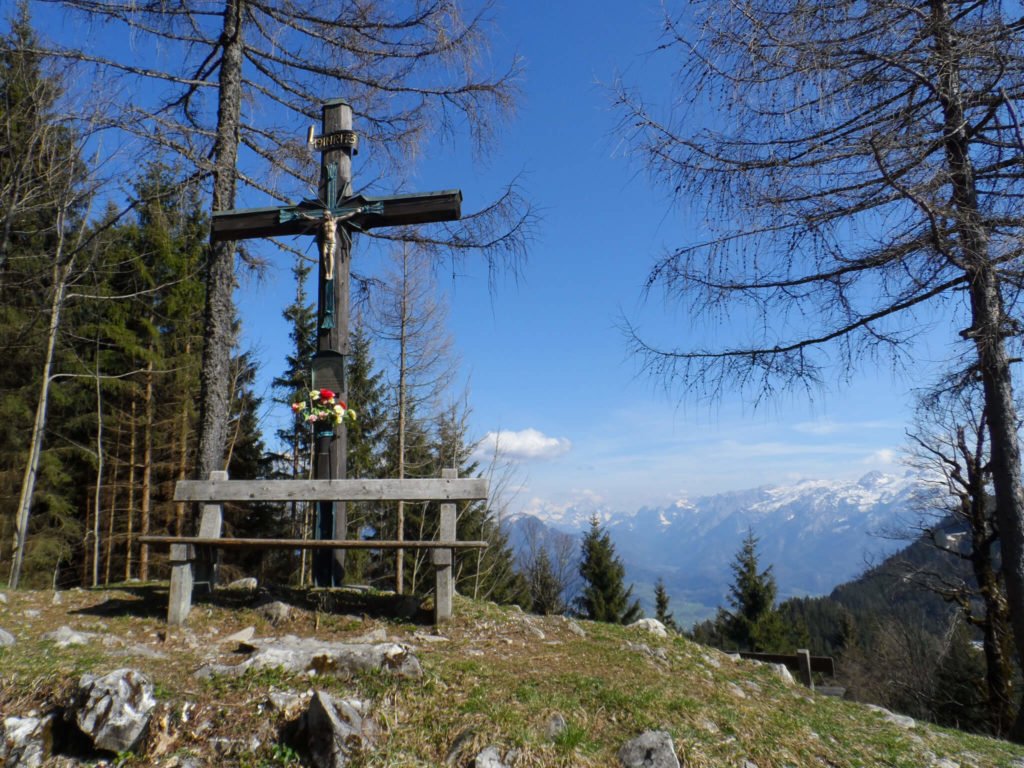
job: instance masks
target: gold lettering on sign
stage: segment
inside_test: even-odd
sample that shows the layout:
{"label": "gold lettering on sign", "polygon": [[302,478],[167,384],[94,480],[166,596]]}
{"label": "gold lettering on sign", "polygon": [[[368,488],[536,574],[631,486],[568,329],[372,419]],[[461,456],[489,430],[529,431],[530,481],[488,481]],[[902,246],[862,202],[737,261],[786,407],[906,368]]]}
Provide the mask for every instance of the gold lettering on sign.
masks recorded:
{"label": "gold lettering on sign", "polygon": [[358,146],[358,135],[353,131],[340,131],[324,135],[312,137],[309,142],[313,149],[322,151],[331,149],[346,148],[351,148],[356,149]]}

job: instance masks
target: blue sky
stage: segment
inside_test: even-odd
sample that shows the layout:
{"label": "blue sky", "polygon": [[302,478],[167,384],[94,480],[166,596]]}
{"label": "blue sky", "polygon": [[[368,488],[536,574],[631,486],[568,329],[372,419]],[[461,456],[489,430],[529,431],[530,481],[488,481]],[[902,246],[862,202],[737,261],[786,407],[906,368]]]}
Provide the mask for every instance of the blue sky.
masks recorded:
{"label": "blue sky", "polygon": [[[756,407],[736,393],[716,403],[678,402],[656,382],[638,375],[637,362],[629,357],[619,325],[622,315],[641,322],[654,333],[693,332],[681,307],[664,312],[656,295],[644,305],[641,289],[654,255],[664,246],[694,236],[679,211],[672,210],[664,191],[653,187],[622,141],[606,87],[617,77],[655,89],[670,78],[672,64],[648,53],[658,43],[660,3],[544,2],[528,0],[498,8],[492,56],[498,66],[516,51],[525,61],[521,106],[486,163],[474,165],[467,147],[457,146],[422,165],[412,185],[420,191],[461,187],[466,211],[488,199],[505,181],[517,175],[542,218],[520,278],[500,280],[495,293],[488,292],[486,271],[467,265],[455,280],[439,275],[450,304],[450,328],[463,363],[462,379],[469,388],[475,434],[489,444],[498,433],[500,446],[515,465],[513,510],[598,501],[621,511],[716,492],[802,478],[855,478],[872,469],[903,471],[898,462],[908,416],[910,378],[882,369],[857,372],[847,386],[807,397],[790,396]],[[265,309],[270,301],[284,306],[292,288],[284,265],[265,285],[247,285],[240,295],[248,337],[269,354],[287,332]]]}
{"label": "blue sky", "polygon": [[[462,264],[456,276],[438,274],[450,311],[450,330],[462,362],[460,385],[468,388],[475,436],[490,444],[496,435],[514,469],[512,510],[568,505],[581,500],[600,501],[620,511],[692,496],[803,478],[855,478],[872,469],[897,470],[914,384],[928,382],[923,372],[949,353],[940,341],[921,351],[913,376],[882,366],[851,372],[845,386],[807,396],[792,395],[758,406],[734,392],[715,402],[679,401],[657,382],[639,375],[637,361],[629,358],[619,322],[626,316],[657,337],[696,341],[717,330],[689,322],[686,307],[663,307],[656,294],[645,304],[641,290],[652,260],[662,247],[696,238],[700,233],[649,180],[623,140],[607,88],[618,76],[656,98],[667,98],[674,62],[654,55],[660,29],[661,3],[643,0],[626,4],[595,0],[556,3],[524,0],[496,7],[490,59],[499,70],[517,53],[524,61],[520,106],[488,156],[474,160],[467,142],[457,137],[451,147],[426,146],[426,157],[411,178],[409,192],[462,188],[466,211],[483,205],[516,175],[541,218],[521,274],[500,278],[493,293],[482,265]],[[294,295],[289,260],[275,257],[264,279],[244,278],[236,295],[247,343],[262,360],[263,387],[282,367],[289,333],[280,313]],[[47,32],[53,36],[95,33],[51,24]],[[375,147],[364,144],[355,166],[357,189],[361,164],[371,158]],[[268,426],[289,416],[279,405],[266,415]],[[36,8],[37,16],[54,21],[49,5]],[[366,254],[357,247],[355,269]]]}

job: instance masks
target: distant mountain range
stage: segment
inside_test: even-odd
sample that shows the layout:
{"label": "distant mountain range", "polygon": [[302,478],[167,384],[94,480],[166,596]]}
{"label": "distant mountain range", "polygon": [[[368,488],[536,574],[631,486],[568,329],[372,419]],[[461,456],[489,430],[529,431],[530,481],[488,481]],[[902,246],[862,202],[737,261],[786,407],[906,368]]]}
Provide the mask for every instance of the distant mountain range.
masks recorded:
{"label": "distant mountain range", "polygon": [[653,604],[653,586],[659,576],[664,579],[677,620],[684,624],[710,617],[723,602],[732,578],[730,566],[749,528],[758,537],[762,568],[771,565],[779,587],[779,599],[795,596],[827,594],[838,584],[848,581],[909,542],[891,535],[916,519],[917,501],[926,489],[917,475],[894,476],[871,471],[855,482],[811,480],[681,500],[664,507],[644,507],[630,513],[593,505],[583,505],[566,509],[540,509],[509,522],[512,545],[522,546],[539,521],[552,538],[560,532],[578,536],[595,514],[607,527],[636,591],[650,615]]}

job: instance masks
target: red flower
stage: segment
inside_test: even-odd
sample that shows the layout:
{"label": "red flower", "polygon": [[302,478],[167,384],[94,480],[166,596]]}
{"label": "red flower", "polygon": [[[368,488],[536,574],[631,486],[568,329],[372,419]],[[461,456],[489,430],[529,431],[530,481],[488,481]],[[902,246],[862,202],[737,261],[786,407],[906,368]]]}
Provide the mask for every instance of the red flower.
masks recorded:
{"label": "red flower", "polygon": [[335,393],[328,389],[320,389],[320,397],[325,400],[333,399],[336,396]]}

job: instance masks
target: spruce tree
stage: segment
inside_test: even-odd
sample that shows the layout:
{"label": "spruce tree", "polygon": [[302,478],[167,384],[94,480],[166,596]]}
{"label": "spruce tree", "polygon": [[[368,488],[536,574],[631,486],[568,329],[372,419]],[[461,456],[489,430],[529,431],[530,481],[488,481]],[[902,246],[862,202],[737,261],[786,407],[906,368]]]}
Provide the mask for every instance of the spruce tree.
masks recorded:
{"label": "spruce tree", "polygon": [[531,612],[540,615],[555,615],[564,613],[567,607],[562,594],[562,586],[556,574],[546,547],[542,545],[538,548],[536,556],[529,565],[526,575],[529,588]]}
{"label": "spruce tree", "polygon": [[[283,318],[290,323],[289,335],[291,348],[286,356],[286,370],[272,380],[275,401],[289,408],[304,389],[309,387],[313,357],[316,351],[316,311],[308,296],[306,285],[312,267],[298,258],[292,268],[292,276],[296,286],[295,300],[282,311]],[[312,443],[311,431],[300,419],[291,418],[287,426],[277,430],[276,436],[285,448],[281,470],[286,476],[295,479],[308,477],[311,465]]]}
{"label": "spruce tree", "polygon": [[581,617],[596,621],[625,624],[631,623],[643,615],[638,600],[630,601],[632,597],[632,586],[626,588],[624,584],[625,569],[621,561],[616,555],[610,537],[595,515],[590,522],[590,529],[584,536],[581,547],[582,553],[580,572],[584,584],[582,592],[575,601],[576,610]]}
{"label": "spruce tree", "polygon": [[728,599],[733,611],[720,611],[717,621],[728,644],[741,650],[787,652],[792,652],[797,644],[806,639],[806,629],[789,627],[775,608],[777,587],[771,566],[761,571],[757,549],[758,539],[749,528],[732,566],[734,581],[730,588]]}
{"label": "spruce tree", "polygon": [[[357,318],[350,333],[350,351],[346,358],[347,405],[356,411],[356,421],[347,427],[347,478],[383,478],[385,469],[385,434],[386,420],[385,393],[381,371],[377,369],[373,358],[371,340],[362,321]],[[351,533],[357,537],[365,531],[375,531],[384,513],[382,504],[365,502],[348,506],[348,521]],[[345,580],[350,583],[365,583],[372,570],[381,568],[372,565],[373,556],[369,550],[350,550],[346,556]]]}
{"label": "spruce tree", "polygon": [[347,427],[348,452],[347,476],[351,478],[379,478],[383,476],[386,423],[385,389],[382,372],[376,368],[373,356],[371,340],[362,321],[357,319],[350,334],[350,351],[346,359],[346,378],[348,405],[357,412],[356,422]]}
{"label": "spruce tree", "polygon": [[659,577],[655,586],[655,605],[656,613],[655,618],[668,628],[675,631],[679,629],[675,621],[673,616],[669,611],[669,605],[670,599],[664,584],[663,579]]}

